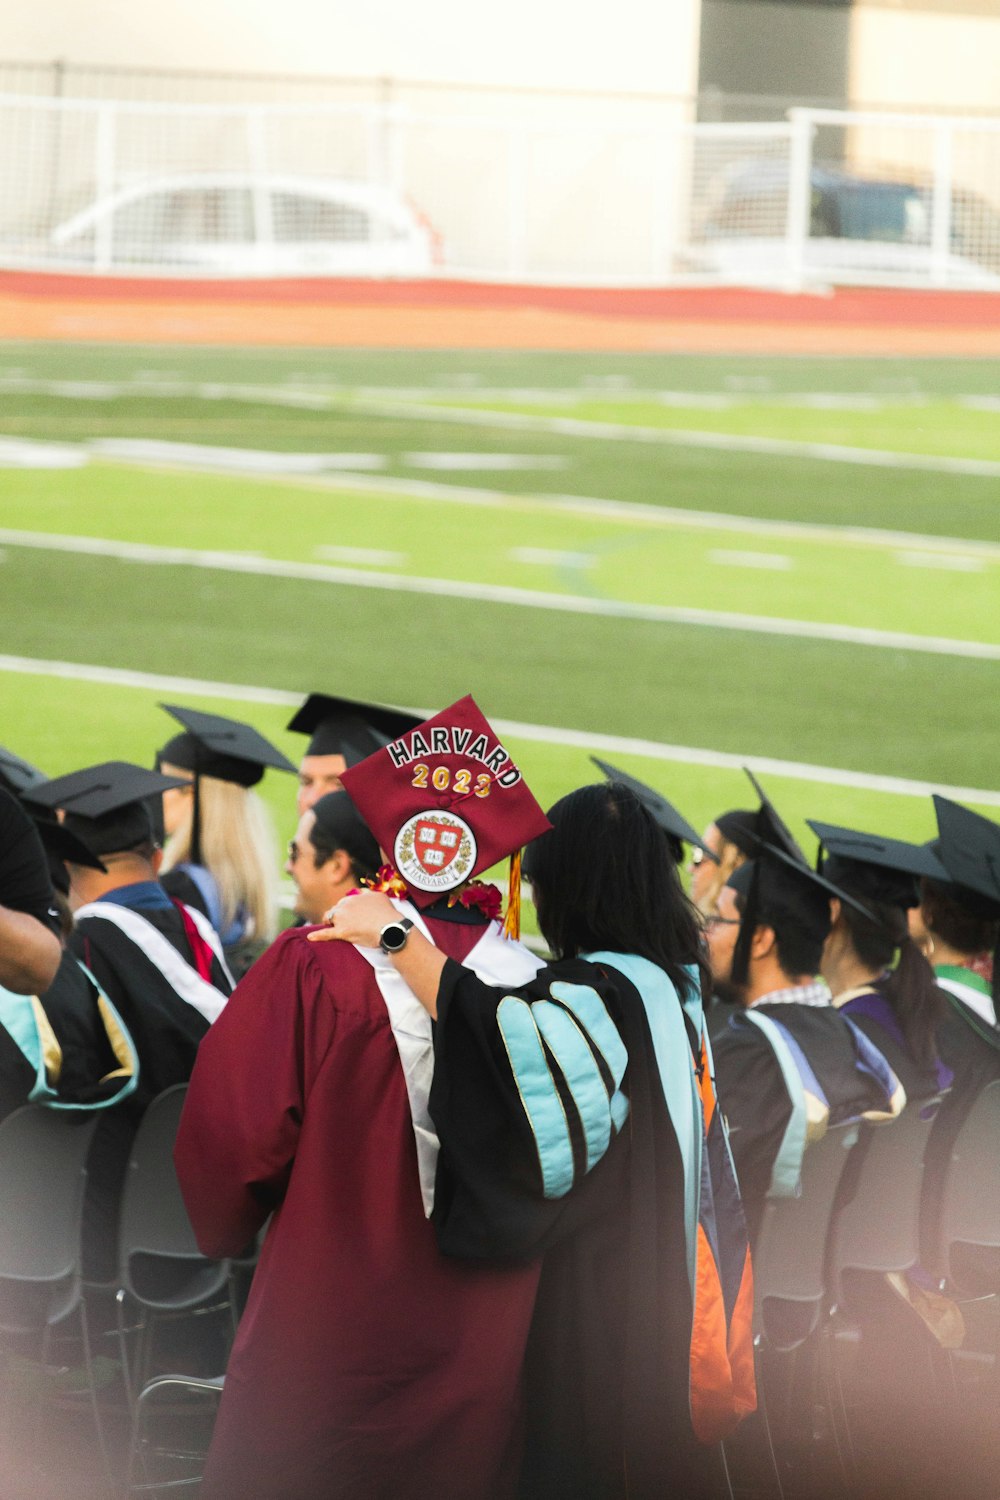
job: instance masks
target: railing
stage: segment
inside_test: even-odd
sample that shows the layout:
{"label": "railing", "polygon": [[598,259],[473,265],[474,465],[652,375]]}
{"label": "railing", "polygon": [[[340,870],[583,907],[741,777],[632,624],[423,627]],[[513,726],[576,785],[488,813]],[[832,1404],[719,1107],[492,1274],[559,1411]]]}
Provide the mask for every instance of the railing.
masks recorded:
{"label": "railing", "polygon": [[797,109],[786,120],[761,124],[696,124],[685,101],[660,100],[613,116],[576,107],[504,116],[439,108],[428,113],[394,103],[202,104],[55,98],[0,94],[0,266],[38,269],[188,277],[339,275],[447,276],[563,284],[662,285],[699,281],[796,287],[835,282],[1000,289],[1000,120]]}

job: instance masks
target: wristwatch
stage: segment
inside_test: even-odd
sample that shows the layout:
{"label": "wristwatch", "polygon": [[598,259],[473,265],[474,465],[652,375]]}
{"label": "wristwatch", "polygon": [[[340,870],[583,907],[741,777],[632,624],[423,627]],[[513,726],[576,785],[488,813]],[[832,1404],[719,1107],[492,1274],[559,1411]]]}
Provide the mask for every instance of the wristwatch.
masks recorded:
{"label": "wristwatch", "polygon": [[379,936],[379,947],[385,953],[390,955],[400,952],[406,945],[409,933],[414,925],[412,920],[405,917],[387,924],[381,929]]}

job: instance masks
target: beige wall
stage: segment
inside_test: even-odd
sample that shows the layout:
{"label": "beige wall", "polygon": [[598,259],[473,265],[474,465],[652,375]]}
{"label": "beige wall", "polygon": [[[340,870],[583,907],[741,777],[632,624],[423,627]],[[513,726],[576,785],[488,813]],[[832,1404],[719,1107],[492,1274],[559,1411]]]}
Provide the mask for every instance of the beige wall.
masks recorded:
{"label": "beige wall", "polygon": [[0,61],[46,62],[58,58],[70,63],[343,76],[367,75],[521,86],[691,94],[696,85],[700,0],[616,0],[611,27],[606,9],[562,0],[506,0],[503,5],[454,0],[105,0],[99,5],[79,0],[16,0],[0,7]]}
{"label": "beige wall", "polygon": [[931,107],[946,112],[969,110],[990,111],[1000,116],[1000,0],[895,0],[858,0],[853,12],[851,32],[850,93],[852,107],[876,104],[902,109]]}

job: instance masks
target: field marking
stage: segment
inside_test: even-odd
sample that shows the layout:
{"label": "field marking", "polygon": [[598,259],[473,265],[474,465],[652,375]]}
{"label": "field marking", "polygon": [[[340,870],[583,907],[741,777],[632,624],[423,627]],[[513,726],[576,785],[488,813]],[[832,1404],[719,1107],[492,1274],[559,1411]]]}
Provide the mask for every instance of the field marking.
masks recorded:
{"label": "field marking", "polygon": [[268,475],[272,474],[307,475],[342,470],[380,471],[387,466],[388,460],[384,455],[372,453],[319,453],[237,448],[151,439],[105,438],[89,440],[85,446],[88,451],[99,456],[128,461],[164,461],[173,466],[192,467],[200,470]]}
{"label": "field marking", "polygon": [[462,407],[363,398],[351,401],[351,410],[396,418],[407,416],[528,432],[709,449],[866,466],[1000,478],[1000,461],[915,454],[904,451],[869,449],[843,445],[756,436],[655,428],[634,425]]}
{"label": "field marking", "polygon": [[83,467],[89,460],[85,450],[76,445],[49,441],[42,441],[5,436],[0,436],[0,468],[27,469],[67,469]]}
{"label": "field marking", "polygon": [[[903,450],[884,450],[756,436],[664,429],[549,415],[500,412],[427,402],[427,398],[443,393],[441,388],[418,387],[411,398],[405,389],[332,385],[320,390],[220,382],[39,380],[0,377],[0,389],[23,394],[47,394],[89,400],[148,395],[241,401],[325,411],[348,407],[375,414],[569,435],[806,458],[813,460],[1000,478],[1000,461],[916,454]],[[882,398],[844,393],[783,393],[775,404],[821,409],[871,409],[868,403]],[[479,398],[517,401],[586,399],[586,391],[529,391],[501,388],[498,392],[476,389]],[[666,407],[678,406],[688,399],[685,393],[641,391],[626,394],[626,399],[658,402]],[[733,398],[691,393],[692,407],[714,406]],[[971,406],[989,398],[960,398]]]}
{"label": "field marking", "polygon": [[[266,476],[276,483],[289,482],[306,487],[375,495],[421,502],[431,500],[483,508],[564,513],[593,519],[631,522],[656,528],[683,528],[718,530],[792,540],[829,542],[863,546],[925,548],[931,552],[954,551],[1000,562],[1000,544],[983,540],[828,523],[789,521],[560,493],[528,495],[493,489],[390,476],[370,477],[361,472],[344,475],[334,473],[291,475],[277,473]],[[175,465],[166,458],[142,460],[101,454],[107,461],[132,467],[186,472],[186,466]],[[86,452],[86,445],[54,444],[48,441],[4,437],[0,433],[0,451],[4,443]]]}
{"label": "field marking", "polygon": [[948,554],[935,555],[921,552],[902,551],[895,554],[894,560],[902,566],[943,570],[970,573],[979,573],[985,570],[984,560],[978,557]]}
{"label": "field marking", "polygon": [[524,546],[510,549],[508,555],[515,562],[531,565],[545,565],[557,567],[581,569],[590,568],[598,561],[594,553],[582,551],[560,550]]}
{"label": "field marking", "polygon": [[318,545],[313,550],[315,556],[323,561],[382,567],[404,567],[408,560],[408,554],[397,551],[330,545]]}
{"label": "field marking", "polygon": [[570,459],[562,455],[539,455],[508,453],[479,453],[412,451],[403,453],[399,458],[402,466],[424,470],[445,472],[456,471],[510,471],[555,470],[569,467]]}
{"label": "field marking", "polygon": [[530,590],[513,586],[381,572],[365,572],[323,564],[275,560],[248,553],[178,548],[89,537],[0,528],[0,545],[113,558],[146,565],[183,566],[245,574],[460,599],[602,617],[711,628],[1000,662],[1000,644],[871,629],[828,622],[814,622],[687,607],[647,604]]}
{"label": "field marking", "polygon": [[[590,751],[633,755],[659,760],[739,772],[744,767],[773,776],[907,796],[928,797],[935,791],[955,800],[1000,807],[1000,790],[988,790],[868,773],[749,754],[739,755],[698,747],[681,746],[632,737],[624,737],[496,718],[490,721],[501,735]],[[303,693],[62,661],[0,654],[0,672],[44,676],[122,687],[295,708],[303,703]],[[439,709],[413,706],[407,711],[428,717]]]}
{"label": "field marking", "polygon": [[790,571],[794,566],[793,559],[785,555],[768,553],[727,549],[710,549],[706,555],[710,562],[721,565],[776,571]]}

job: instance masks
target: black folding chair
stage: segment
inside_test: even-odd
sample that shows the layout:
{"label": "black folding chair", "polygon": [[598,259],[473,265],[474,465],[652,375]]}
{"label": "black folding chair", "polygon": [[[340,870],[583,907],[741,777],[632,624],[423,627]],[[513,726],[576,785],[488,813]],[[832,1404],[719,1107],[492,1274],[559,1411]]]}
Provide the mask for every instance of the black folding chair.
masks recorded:
{"label": "black folding chair", "polygon": [[[117,1296],[119,1337],[132,1414],[132,1438],[129,1461],[129,1485],[134,1489],[171,1487],[195,1480],[150,1481],[147,1461],[151,1454],[145,1437],[146,1414],[165,1405],[155,1399],[158,1393],[175,1393],[183,1386],[190,1391],[219,1394],[221,1377],[167,1371],[152,1374],[155,1330],[164,1320],[197,1319],[202,1326],[204,1313],[224,1314],[230,1334],[235,1326],[230,1262],[206,1258],[199,1250],[184,1204],[173,1162],[173,1149],[187,1086],[178,1085],[161,1093],[148,1107],[133,1142],[122,1197],[119,1225],[120,1287]],[[161,1457],[200,1464],[205,1449],[193,1451],[177,1441],[154,1451]],[[127,1315],[134,1311],[138,1318],[137,1348],[130,1359],[128,1345]],[[142,1484],[132,1484],[138,1459],[146,1475]],[[219,1361],[224,1363],[224,1350],[219,1350]]]}
{"label": "black folding chair", "polygon": [[57,1398],[45,1377],[53,1338],[73,1330],[69,1320],[75,1318],[83,1356],[90,1405],[104,1466],[108,1467],[105,1436],[95,1381],[87,1308],[82,1294],[81,1231],[87,1155],[97,1123],[96,1115],[79,1116],[30,1104],[8,1115],[0,1124],[0,1325],[5,1347],[4,1439],[10,1422],[12,1342],[34,1349],[42,1370],[42,1397],[36,1401],[28,1432],[32,1447],[37,1451],[44,1409]]}
{"label": "black folding chair", "polygon": [[[810,1474],[825,1466],[825,1449],[814,1433],[814,1391],[818,1335],[834,1299],[828,1273],[827,1245],[836,1196],[858,1133],[857,1127],[830,1128],[822,1139],[806,1148],[802,1166],[799,1196],[767,1198],[754,1251],[755,1319],[759,1408],[778,1484],[798,1477],[804,1466]],[[838,1443],[836,1447],[837,1471],[846,1486],[846,1468]],[[837,1442],[836,1425],[830,1422],[830,1437]]]}
{"label": "black folding chair", "polygon": [[[825,1365],[832,1408],[841,1424],[844,1445],[856,1478],[860,1417],[869,1431],[877,1421],[881,1384],[871,1381],[862,1394],[845,1379],[846,1354],[862,1347],[874,1350],[887,1342],[887,1316],[896,1313],[896,1324],[917,1320],[887,1283],[891,1274],[902,1287],[907,1273],[919,1266],[921,1213],[925,1153],[939,1100],[913,1101],[895,1121],[862,1125],[831,1223],[828,1272],[834,1303],[825,1341]],[[936,1380],[930,1339],[913,1338],[912,1355],[892,1379],[892,1398],[899,1405],[906,1396],[913,1411],[921,1403],[933,1411]]]}

